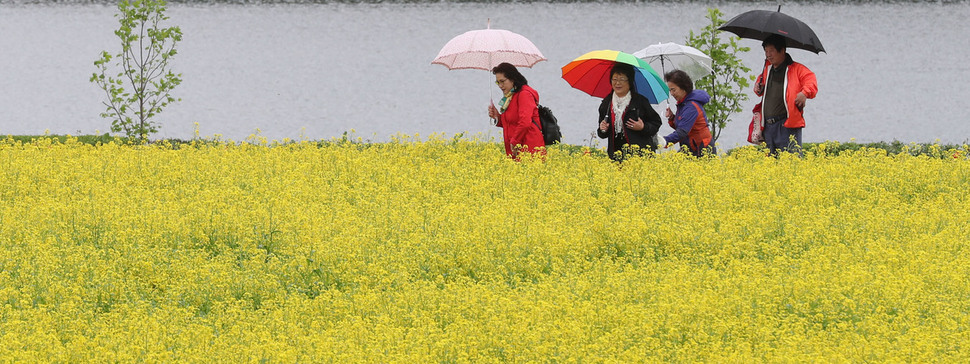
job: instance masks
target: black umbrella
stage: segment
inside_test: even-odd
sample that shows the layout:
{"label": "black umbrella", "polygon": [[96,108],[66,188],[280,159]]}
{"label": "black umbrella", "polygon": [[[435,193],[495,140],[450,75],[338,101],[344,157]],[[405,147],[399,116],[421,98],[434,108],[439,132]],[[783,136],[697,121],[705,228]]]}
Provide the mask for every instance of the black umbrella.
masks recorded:
{"label": "black umbrella", "polygon": [[721,26],[719,30],[731,32],[743,38],[762,40],[773,34],[777,34],[786,38],[786,48],[797,48],[807,50],[817,54],[825,51],[820,41],[812,29],[802,21],[780,12],[780,5],[778,11],[758,10],[752,10],[736,16]]}

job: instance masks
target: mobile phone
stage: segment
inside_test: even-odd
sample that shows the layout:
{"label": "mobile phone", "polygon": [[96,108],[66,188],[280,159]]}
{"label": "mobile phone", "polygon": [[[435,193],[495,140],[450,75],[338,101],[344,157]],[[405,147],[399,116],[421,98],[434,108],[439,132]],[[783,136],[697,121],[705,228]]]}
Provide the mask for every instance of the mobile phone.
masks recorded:
{"label": "mobile phone", "polygon": [[639,113],[637,108],[633,107],[630,107],[624,115],[625,116],[625,120],[635,121],[635,120],[639,119]]}

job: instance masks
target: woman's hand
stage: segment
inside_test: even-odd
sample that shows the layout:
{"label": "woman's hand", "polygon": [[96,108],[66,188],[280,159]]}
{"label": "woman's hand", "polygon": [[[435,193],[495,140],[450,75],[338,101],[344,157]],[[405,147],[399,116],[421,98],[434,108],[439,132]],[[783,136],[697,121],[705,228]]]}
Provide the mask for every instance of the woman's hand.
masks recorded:
{"label": "woman's hand", "polygon": [[490,118],[498,120],[500,116],[500,114],[497,109],[493,105],[489,105],[488,110],[488,114]]}
{"label": "woman's hand", "polygon": [[674,119],[674,115],[670,108],[667,108],[666,110],[665,117],[668,119],[666,120],[670,120]]}
{"label": "woman's hand", "polygon": [[600,123],[599,125],[599,129],[603,132],[606,132],[608,129],[609,125],[606,120],[607,119],[603,119]]}
{"label": "woman's hand", "polygon": [[644,129],[645,125],[641,118],[639,118],[636,120],[629,119],[625,121],[625,127],[632,130],[636,131],[640,131]]}

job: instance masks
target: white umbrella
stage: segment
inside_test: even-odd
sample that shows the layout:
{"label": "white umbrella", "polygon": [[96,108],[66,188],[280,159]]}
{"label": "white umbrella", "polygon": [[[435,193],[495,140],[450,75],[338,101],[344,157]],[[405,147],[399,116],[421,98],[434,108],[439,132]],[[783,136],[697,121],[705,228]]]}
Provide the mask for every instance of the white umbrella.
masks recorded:
{"label": "white umbrella", "polygon": [[666,73],[665,67],[683,70],[690,76],[692,80],[696,80],[712,73],[712,59],[698,49],[689,46],[672,43],[662,43],[651,45],[632,54],[646,61],[652,65],[659,65],[663,72]]}
{"label": "white umbrella", "polygon": [[711,58],[699,50],[689,46],[668,42],[651,45],[639,51],[633,53],[633,55],[644,60],[654,66],[659,64],[665,78],[667,66],[673,69],[679,69],[685,71],[691,79],[693,81],[713,73]]}

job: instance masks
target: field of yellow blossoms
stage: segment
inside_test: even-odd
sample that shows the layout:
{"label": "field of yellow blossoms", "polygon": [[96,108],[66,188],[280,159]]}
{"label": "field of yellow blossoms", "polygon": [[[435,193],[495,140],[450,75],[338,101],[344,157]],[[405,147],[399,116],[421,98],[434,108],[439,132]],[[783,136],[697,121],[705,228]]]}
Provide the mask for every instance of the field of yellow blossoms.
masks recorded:
{"label": "field of yellow blossoms", "polygon": [[822,147],[802,158],[768,158],[756,148],[742,148],[726,156],[696,159],[676,152],[614,164],[603,156],[552,148],[545,162],[507,160],[499,143],[473,138],[398,136],[388,143],[325,142],[202,142],[179,146],[106,144],[98,146],[44,138],[31,142],[0,141],[0,359],[23,362],[221,361],[226,362],[687,362],[816,361],[965,362],[970,359],[970,166],[965,147],[932,157],[867,150],[828,155]]}

